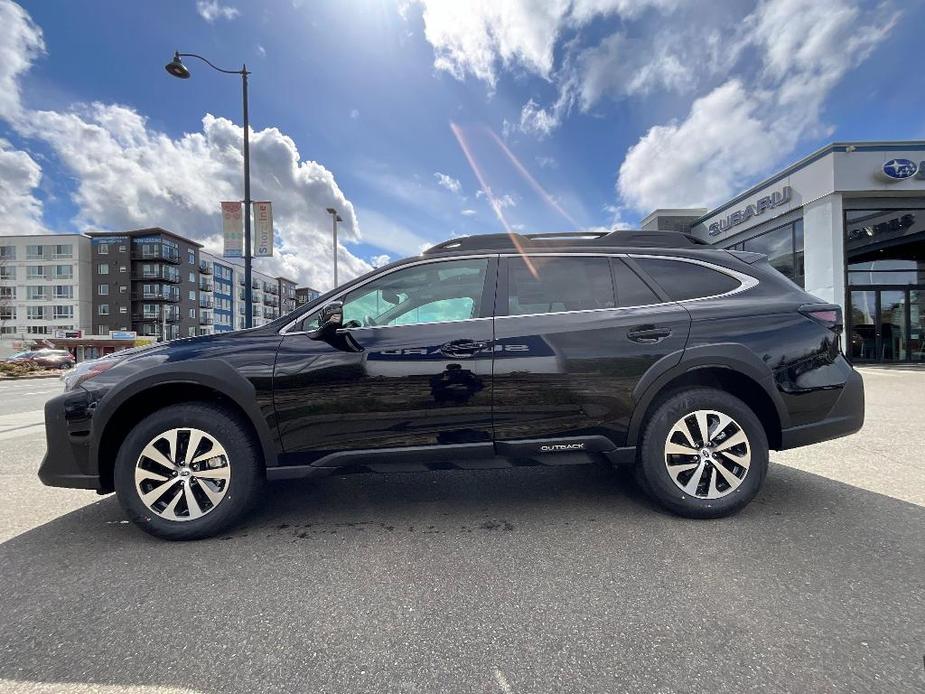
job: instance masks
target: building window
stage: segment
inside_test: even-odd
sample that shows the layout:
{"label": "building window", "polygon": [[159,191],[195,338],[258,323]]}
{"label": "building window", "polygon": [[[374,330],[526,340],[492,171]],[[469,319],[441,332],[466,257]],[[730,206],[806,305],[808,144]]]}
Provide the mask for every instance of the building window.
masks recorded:
{"label": "building window", "polygon": [[126,273],[127,271],[127,266],[122,265],[121,267],[120,265],[119,272],[122,273]]}
{"label": "building window", "polygon": [[15,300],[16,296],[16,287],[0,287],[0,300]]}
{"label": "building window", "polygon": [[109,292],[109,284],[99,284],[98,287],[98,295],[103,296],[108,296]]}
{"label": "building window", "polygon": [[73,246],[70,244],[60,244],[54,246],[54,259],[68,259],[73,257]]}
{"label": "building window", "polygon": [[127,313],[127,306],[123,305],[121,305],[120,308],[120,313],[124,314]]}
{"label": "building window", "polygon": [[120,253],[126,253],[127,251],[127,246],[125,245],[120,245],[118,248]]}
{"label": "building window", "polygon": [[12,266],[4,266],[0,265],[0,280],[16,280],[16,268]]}
{"label": "building window", "polygon": [[15,307],[9,306],[0,306],[0,320],[15,320],[16,316],[16,311]]}
{"label": "building window", "polygon": [[27,320],[45,320],[46,316],[45,306],[27,306]]}
{"label": "building window", "polygon": [[51,333],[51,329],[50,326],[33,325],[29,326],[28,325],[26,330],[27,334],[40,335],[47,335]]}
{"label": "building window", "polygon": [[56,299],[72,299],[74,295],[74,287],[71,285],[54,285],[54,295]]}
{"label": "building window", "polygon": [[191,308],[190,310],[189,308],[189,317],[192,318],[196,318],[196,310],[195,308]]}
{"label": "building window", "polygon": [[53,316],[55,320],[74,319],[74,307],[69,305],[57,305],[53,307]]}
{"label": "building window", "polygon": [[7,261],[16,260],[16,247],[14,246],[5,245],[0,247],[0,260]]}
{"label": "building window", "polygon": [[196,263],[194,250],[190,249],[188,249],[188,264],[191,265],[195,265]]}
{"label": "building window", "polygon": [[73,267],[70,265],[55,265],[54,268],[54,277],[57,279],[73,279]]}
{"label": "building window", "polygon": [[41,260],[45,258],[45,246],[34,244],[29,244],[26,248],[26,260]]}
{"label": "building window", "polygon": [[26,299],[31,301],[38,300],[43,300],[47,299],[46,286],[26,286]]}
{"label": "building window", "polygon": [[106,324],[100,324],[97,329],[98,329],[99,334],[108,334],[109,330],[109,326]]}
{"label": "building window", "polygon": [[127,292],[127,285],[120,285],[119,288],[120,293],[123,294]]}
{"label": "building window", "polygon": [[27,269],[27,280],[40,279],[45,279],[46,275],[46,266],[28,266]]}
{"label": "building window", "polygon": [[158,316],[157,306],[153,304],[143,304],[143,314],[145,318],[154,318]]}
{"label": "building window", "polygon": [[97,246],[97,251],[99,255],[108,255],[109,251],[109,245],[105,243],[102,243]]}
{"label": "building window", "polygon": [[746,239],[741,239],[727,248],[759,253],[766,255],[770,265],[802,287],[804,283],[803,219],[775,228]]}
{"label": "building window", "polygon": [[195,283],[196,281],[196,273],[192,272],[190,272],[189,275],[189,281]]}
{"label": "building window", "polygon": [[109,315],[109,304],[99,304],[98,309],[98,315],[104,316],[105,315]]}
{"label": "building window", "polygon": [[16,326],[3,326],[0,330],[0,334],[7,335],[16,335]]}
{"label": "building window", "polygon": [[190,300],[195,301],[197,297],[196,296],[196,291],[194,290],[190,290],[188,294],[189,301]]}
{"label": "building window", "polygon": [[103,275],[109,275],[109,267],[108,263],[100,263],[98,266],[98,274]]}

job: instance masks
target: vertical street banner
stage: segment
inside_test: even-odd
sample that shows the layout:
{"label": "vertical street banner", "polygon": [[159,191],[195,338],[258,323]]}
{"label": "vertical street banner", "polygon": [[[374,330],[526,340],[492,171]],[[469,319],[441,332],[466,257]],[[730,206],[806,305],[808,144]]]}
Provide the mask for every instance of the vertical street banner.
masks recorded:
{"label": "vertical street banner", "polygon": [[271,202],[255,202],[254,204],[255,257],[269,257],[273,255],[273,232],[272,211]]}
{"label": "vertical street banner", "polygon": [[239,258],[243,256],[243,216],[240,202],[221,202],[223,225],[224,248],[223,257]]}

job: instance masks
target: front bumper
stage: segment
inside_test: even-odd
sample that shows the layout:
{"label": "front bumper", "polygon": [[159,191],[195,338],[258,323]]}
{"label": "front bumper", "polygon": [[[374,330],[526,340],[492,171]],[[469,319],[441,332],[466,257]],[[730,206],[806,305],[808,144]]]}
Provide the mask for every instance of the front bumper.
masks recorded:
{"label": "front bumper", "polygon": [[864,392],[862,376],[851,368],[840,394],[830,410],[822,420],[789,428],[782,429],[780,450],[795,448],[849,435],[860,430],[864,422]]}
{"label": "front bumper", "polygon": [[88,393],[80,387],[47,401],[45,407],[45,422],[47,449],[38,473],[39,478],[46,486],[100,490],[100,479],[97,466],[90,461],[90,425],[93,408]]}

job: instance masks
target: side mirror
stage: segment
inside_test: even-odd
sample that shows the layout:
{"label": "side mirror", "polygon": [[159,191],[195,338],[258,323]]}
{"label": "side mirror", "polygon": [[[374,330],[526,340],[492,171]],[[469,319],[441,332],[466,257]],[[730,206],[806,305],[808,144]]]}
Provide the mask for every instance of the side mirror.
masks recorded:
{"label": "side mirror", "polygon": [[320,314],[318,327],[308,332],[308,336],[313,339],[323,339],[334,335],[338,329],[342,328],[343,316],[343,303],[339,301],[334,301],[325,305],[322,309]]}

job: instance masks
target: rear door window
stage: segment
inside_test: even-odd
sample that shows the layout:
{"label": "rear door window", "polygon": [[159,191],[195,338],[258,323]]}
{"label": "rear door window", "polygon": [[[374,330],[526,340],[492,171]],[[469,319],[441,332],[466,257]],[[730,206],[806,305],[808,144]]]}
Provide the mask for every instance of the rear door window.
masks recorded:
{"label": "rear door window", "polygon": [[616,302],[618,307],[627,307],[642,306],[660,303],[660,299],[652,289],[629,267],[621,259],[613,258],[612,264],[616,294]]}
{"label": "rear door window", "polygon": [[734,277],[701,265],[683,261],[667,259],[634,258],[645,273],[652,277],[671,299],[678,301],[720,295],[737,289],[741,283]]}
{"label": "rear door window", "polygon": [[524,258],[508,258],[506,262],[508,271],[508,295],[507,316],[612,308],[615,307],[613,285],[608,258],[602,257],[529,256]]}

